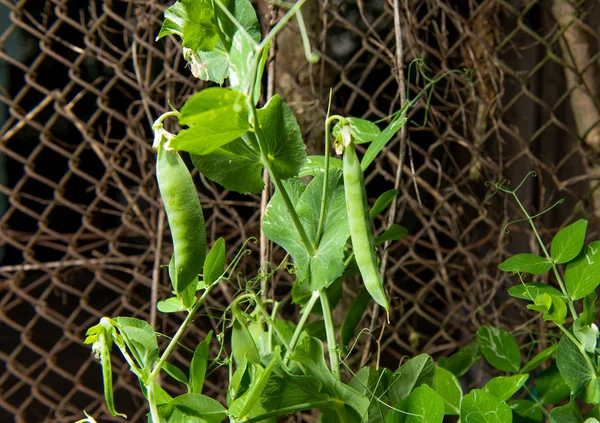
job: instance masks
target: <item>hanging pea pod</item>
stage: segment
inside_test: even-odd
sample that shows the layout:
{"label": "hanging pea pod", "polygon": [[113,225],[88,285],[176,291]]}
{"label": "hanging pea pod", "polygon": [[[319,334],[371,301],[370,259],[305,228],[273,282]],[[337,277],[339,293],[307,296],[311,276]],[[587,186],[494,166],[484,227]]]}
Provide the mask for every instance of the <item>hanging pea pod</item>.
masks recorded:
{"label": "hanging pea pod", "polygon": [[363,173],[359,162],[348,126],[344,126],[340,131],[341,139],[337,141],[343,143],[343,170],[346,204],[351,240],[355,258],[365,286],[372,298],[385,309],[388,314],[390,307],[384,289],[383,281],[378,268],[372,226],[367,203]]}
{"label": "hanging pea pod", "polygon": [[[174,246],[169,272],[175,293],[180,296],[188,297],[186,290],[190,285],[194,283],[193,291],[190,287],[190,292],[195,292],[198,275],[201,271],[206,257],[206,234],[203,215],[197,191],[189,171],[178,152],[169,147],[169,140],[173,135],[163,130],[161,123],[154,124],[155,136],[154,147],[157,151],[157,160],[156,171],[158,184],[166,212]],[[183,302],[189,306],[189,299]]]}

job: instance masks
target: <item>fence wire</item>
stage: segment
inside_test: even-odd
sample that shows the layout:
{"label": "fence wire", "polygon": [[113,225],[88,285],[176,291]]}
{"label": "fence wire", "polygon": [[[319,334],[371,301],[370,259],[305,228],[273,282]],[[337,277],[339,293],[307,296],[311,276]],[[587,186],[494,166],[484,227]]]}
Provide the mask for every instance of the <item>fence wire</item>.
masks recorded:
{"label": "fence wire", "polygon": [[[388,288],[394,308],[391,326],[372,308],[361,323],[373,330],[360,338],[348,360],[353,366],[376,361],[393,367],[402,356],[424,352],[443,357],[471,340],[479,324],[500,324],[520,336],[529,355],[544,347],[546,327],[508,297],[505,290],[516,281],[496,268],[508,253],[538,251],[534,238],[524,225],[504,226],[520,215],[512,200],[498,195],[488,201],[487,181],[520,180],[532,169],[539,174],[522,185],[519,194],[531,212],[539,212],[563,197],[564,203],[539,219],[546,241],[564,224],[580,216],[590,220],[591,237],[598,236],[600,205],[600,101],[598,97],[600,5],[598,1],[520,0],[308,0],[304,14],[313,43],[323,59],[315,67],[306,63],[297,29],[293,25],[279,35],[268,66],[265,92],[281,94],[296,112],[311,154],[322,151],[324,116],[331,87],[334,113],[382,120],[401,106],[406,80],[411,97],[427,82],[407,70],[412,59],[423,58],[430,79],[452,70],[470,70],[447,75],[435,88],[424,126],[425,107],[413,109],[408,131],[397,136],[368,171],[367,186],[372,197],[396,186],[400,191],[392,220],[409,228],[410,235],[384,251]],[[155,40],[167,1],[112,0],[81,2],[74,0],[0,0],[0,247],[0,420],[23,422],[65,422],[80,419],[84,408],[100,421],[115,421],[104,408],[99,366],[83,343],[85,330],[104,316],[126,315],[151,320],[159,333],[173,334],[181,320],[153,312],[152,294],[163,299],[170,293],[162,265],[170,258],[170,238],[154,177],[150,122],[173,104],[178,107],[201,86],[185,67],[177,39]],[[261,198],[254,196],[239,196],[195,174],[211,241],[222,235],[233,252],[250,236],[260,237]],[[146,411],[139,387],[123,361],[114,358],[116,408],[125,411],[133,422],[144,421]],[[208,303],[207,315],[190,329],[188,346],[194,346],[209,329],[222,330],[217,318],[236,293],[236,286],[222,284]],[[240,270],[251,278],[261,266],[260,257],[278,260],[282,252],[251,243],[252,255],[243,261]],[[263,2],[256,4],[264,31],[274,24],[282,12]],[[222,369],[216,369],[207,382],[207,395],[224,399]],[[282,295],[291,278],[282,270],[268,287],[274,295]],[[180,348],[174,362],[187,363],[191,354]],[[375,226],[386,227],[389,213]],[[164,380],[167,389],[177,393],[177,387]],[[540,333],[529,343],[532,328]],[[486,373],[471,375],[475,382]]]}

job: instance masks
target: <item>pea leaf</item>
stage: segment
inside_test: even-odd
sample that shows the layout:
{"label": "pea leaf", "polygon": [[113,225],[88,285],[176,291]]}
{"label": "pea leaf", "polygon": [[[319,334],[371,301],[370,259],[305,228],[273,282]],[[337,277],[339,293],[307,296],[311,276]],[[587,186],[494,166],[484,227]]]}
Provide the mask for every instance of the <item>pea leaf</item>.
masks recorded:
{"label": "pea leaf", "polygon": [[192,50],[212,50],[219,39],[212,6],[210,1],[203,0],[180,0],[165,10],[165,20],[159,33],[156,39],[158,40],[164,36],[174,34],[180,36],[183,41],[183,46]]}
{"label": "pea leaf", "polygon": [[442,423],[444,416],[444,402],[441,396],[428,385],[421,385],[413,390],[407,398],[407,416],[405,422],[408,423]]}
{"label": "pea leaf", "polygon": [[407,110],[402,110],[396,114],[388,126],[374,139],[367,149],[361,162],[361,168],[364,172],[385,146],[406,123],[408,121],[407,116]]}
{"label": "pea leaf", "polygon": [[303,365],[305,369],[306,374],[314,377],[320,381],[322,385],[322,391],[341,401],[346,405],[346,409],[355,413],[355,417],[359,418],[367,413],[370,402],[368,398],[349,386],[335,379],[327,367],[323,354],[323,344],[317,339],[312,337],[306,336],[296,347],[289,359]]}
{"label": "pea leaf", "polygon": [[[221,0],[221,3],[227,8],[230,13],[245,30],[256,43],[259,43],[261,38],[260,25],[255,11],[249,0]],[[215,13],[219,27],[227,43],[224,47],[228,50],[235,34],[240,31],[235,24],[223,10],[217,5],[215,5]]]}
{"label": "pea leaf", "polygon": [[570,296],[573,300],[577,300],[583,298],[594,291],[600,283],[600,241],[594,241],[587,246],[583,252],[567,265],[565,272],[565,285]]}
{"label": "pea leaf", "polygon": [[400,225],[396,224],[392,224],[389,228],[386,229],[383,233],[376,237],[374,241],[376,246],[384,243],[388,241],[396,241],[401,239],[408,235],[408,229]]}
{"label": "pea leaf", "polygon": [[372,207],[369,212],[369,216],[372,220],[374,218],[387,208],[398,195],[399,191],[395,189],[393,189],[385,192],[379,196]]}
{"label": "pea leaf", "polygon": [[536,297],[544,293],[561,297],[564,301],[566,299],[565,295],[560,291],[553,287],[543,283],[537,282],[531,282],[527,283],[516,285],[508,289],[508,294],[516,298],[529,300],[534,301]]}
{"label": "pea leaf", "polygon": [[566,227],[557,233],[553,239],[551,245],[551,255],[556,263],[567,263],[576,257],[581,251],[583,247],[588,221],[581,219]]}
{"label": "pea leaf", "polygon": [[260,399],[262,406],[269,411],[295,406],[299,404],[326,400],[330,396],[321,392],[322,384],[316,377],[308,375],[295,375],[287,371],[279,362],[274,368]]}
{"label": "pea leaf", "polygon": [[545,258],[532,254],[524,253],[526,254],[517,254],[509,258],[500,264],[499,269],[503,271],[526,273],[537,275],[545,273],[552,268],[552,263]]}
{"label": "pea leaf", "polygon": [[370,402],[367,420],[362,419],[366,423],[376,423],[383,422],[390,409],[381,402],[386,403],[388,399],[386,391],[391,373],[388,369],[384,368],[377,369],[367,366],[361,368],[354,376],[349,385],[357,391],[370,399]]}
{"label": "pea leaf", "polygon": [[[297,176],[300,178],[308,176],[315,176],[320,173],[324,172],[325,166],[325,156],[319,156],[312,155],[306,157],[306,160],[302,164],[300,168],[299,172]],[[330,169],[336,168],[341,170],[343,167],[343,162],[339,159],[332,157],[330,157],[329,165]]]}
{"label": "pea leaf", "polygon": [[541,423],[543,420],[543,414],[540,408],[535,402],[527,400],[521,399],[517,399],[508,402],[507,405],[512,409],[513,413],[513,423]]}
{"label": "pea leaf", "polygon": [[240,367],[244,361],[248,361],[256,363],[260,363],[260,354],[257,345],[257,343],[246,326],[236,318],[233,324],[231,339],[231,343],[232,355],[237,366]]}
{"label": "pea leaf", "polygon": [[[281,196],[277,191],[273,196],[267,208],[263,221],[263,231],[268,238],[284,248],[291,256],[297,269],[297,275],[296,284],[308,283],[308,289],[312,291],[325,288],[335,281],[344,272],[344,247],[349,236],[343,183],[341,171],[333,168],[329,176],[328,200],[322,236],[315,256],[311,257],[302,243]],[[291,201],[306,232],[309,239],[315,239],[318,223],[319,213],[314,211],[320,210],[324,179],[322,173],[313,179],[307,187],[298,180],[290,180],[284,183]]]}
{"label": "pea leaf", "polygon": [[481,358],[481,353],[479,345],[476,343],[471,343],[459,350],[448,358],[444,357],[440,358],[438,365],[454,374],[457,377],[461,377],[470,369],[473,364]]}
{"label": "pea leaf", "polygon": [[460,415],[460,405],[463,395],[461,386],[456,376],[449,371],[441,367],[437,366],[435,370],[434,381],[433,386],[436,392],[440,395],[444,402],[444,413],[448,415]]}
{"label": "pea leaf", "polygon": [[198,155],[206,155],[233,141],[245,133],[249,129],[248,114],[243,95],[236,91],[218,87],[213,87],[198,92],[185,103],[180,112],[179,121],[181,125],[194,125],[190,128],[181,131],[169,141],[170,148]]}
{"label": "pea leaf", "polygon": [[184,306],[180,297],[171,297],[164,300],[162,300],[157,303],[157,308],[160,312],[165,313],[171,313],[180,312],[186,310]]}
{"label": "pea leaf", "polygon": [[527,308],[538,311],[543,313],[543,319],[546,321],[551,321],[557,324],[561,325],[565,322],[567,311],[567,307],[563,299],[556,295],[544,293],[537,296],[534,301],[534,304],[527,305]]}
{"label": "pea leaf", "polygon": [[587,382],[586,388],[583,399],[586,403],[595,405],[600,404],[600,378],[596,377]]}
{"label": "pea leaf", "polygon": [[518,372],[520,365],[520,349],[518,344],[514,337],[503,329],[487,325],[480,327],[477,332],[477,339],[482,353],[490,365],[500,370],[508,372]]}
{"label": "pea leaf", "polygon": [[582,325],[590,325],[595,322],[596,306],[596,301],[598,297],[596,293],[593,292],[584,297],[583,312],[579,316],[578,322]]}
{"label": "pea leaf", "polygon": [[175,380],[184,384],[188,387],[188,380],[184,372],[176,366],[168,362],[164,362],[162,368],[165,372]]}
{"label": "pea leaf", "polygon": [[556,364],[553,364],[535,377],[535,387],[539,399],[542,404],[557,404],[570,396],[570,389],[561,375]]}
{"label": "pea leaf", "polygon": [[589,367],[588,363],[578,348],[567,336],[563,336],[560,341],[557,351],[556,363],[562,377],[570,388],[572,392],[577,393],[585,383],[594,377],[593,371]]}
{"label": "pea leaf", "polygon": [[[192,155],[192,161],[195,167],[208,178],[222,184],[226,189],[242,193],[259,192],[264,188],[262,177],[263,164],[259,148],[255,141],[247,136],[243,136],[205,156]],[[266,138],[266,149],[265,154],[273,171],[282,179],[295,177],[306,158],[305,149],[298,124],[290,108],[276,94],[263,109],[256,110]]]}
{"label": "pea leaf", "polygon": [[498,376],[493,378],[486,383],[482,389],[484,391],[492,395],[500,400],[506,401],[522,387],[529,378],[529,374],[517,374],[519,375],[507,376]]}
{"label": "pea leaf", "polygon": [[221,236],[214,244],[207,255],[205,260],[203,278],[204,276],[204,286],[210,286],[224,273],[226,252],[225,241]]}
{"label": "pea leaf", "polygon": [[404,399],[417,387],[421,386],[422,384],[433,385],[435,372],[435,366],[431,357],[426,354],[421,354],[406,362],[393,373],[388,388],[388,395],[393,405],[397,404]]}
{"label": "pea leaf", "polygon": [[484,391],[478,389],[474,389],[468,394],[464,396],[461,405],[460,417],[462,421],[470,423],[512,423],[512,412],[510,408],[505,402],[500,400]]}
{"label": "pea leaf", "polygon": [[352,338],[361,319],[370,302],[371,297],[363,284],[358,291],[351,305],[348,309],[340,330],[341,346],[347,346]]}
{"label": "pea leaf", "polygon": [[214,50],[212,51],[189,51],[187,58],[188,62],[190,65],[192,74],[197,78],[206,81],[213,81],[220,85],[222,85],[229,74],[230,58],[227,52]]}
{"label": "pea leaf", "polygon": [[549,416],[550,418],[550,423],[583,423],[583,418],[574,400],[571,400],[568,404],[560,407],[556,407],[552,409]]}
{"label": "pea leaf", "polygon": [[162,421],[169,423],[179,423],[183,422],[190,423],[221,423],[226,416],[226,410],[219,402],[209,397],[199,394],[183,394],[173,399],[169,402],[158,406],[158,413]]}
{"label": "pea leaf", "polygon": [[151,326],[146,322],[139,319],[127,317],[118,317],[112,320],[115,326],[124,338],[128,347],[134,350],[136,360],[141,369],[149,374],[159,355],[159,350],[156,335]]}
{"label": "pea leaf", "polygon": [[190,363],[189,380],[190,393],[202,394],[204,382],[208,365],[208,356],[210,348],[210,343],[214,332],[210,330],[203,341],[199,343],[194,352],[194,354]]}
{"label": "pea leaf", "polygon": [[553,356],[558,348],[558,344],[553,344],[555,345],[550,346],[534,356],[521,370],[522,373],[529,373],[540,365],[545,361]]}

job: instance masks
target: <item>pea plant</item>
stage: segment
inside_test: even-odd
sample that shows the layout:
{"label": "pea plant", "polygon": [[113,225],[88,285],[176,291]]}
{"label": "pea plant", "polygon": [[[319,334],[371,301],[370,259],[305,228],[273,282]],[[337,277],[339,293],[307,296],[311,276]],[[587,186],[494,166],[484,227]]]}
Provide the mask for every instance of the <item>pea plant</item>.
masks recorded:
{"label": "pea plant", "polygon": [[[86,341],[101,362],[106,409],[114,416],[127,417],[116,410],[112,382],[111,353],[115,345],[138,380],[149,407],[148,422],[161,423],[275,422],[281,416],[302,412],[319,412],[318,422],[442,423],[444,416],[457,416],[463,423],[541,421],[545,412],[542,381],[555,402],[570,397],[598,404],[596,328],[593,324],[593,277],[597,244],[591,243],[582,254],[582,223],[558,234],[545,258],[521,254],[504,262],[501,269],[522,274],[552,270],[559,279],[557,265],[569,262],[565,286],[559,278],[562,291],[530,281],[509,293],[534,302],[530,306],[555,323],[564,334],[559,343],[540,354],[522,368],[519,346],[509,333],[487,325],[478,330],[477,341],[437,364],[425,353],[402,362],[397,369],[374,367],[351,368],[345,363],[363,315],[372,298],[385,311],[388,322],[393,316],[378,259],[378,248],[387,241],[400,240],[408,231],[396,223],[374,235],[372,220],[395,200],[398,190],[385,191],[369,208],[363,173],[408,119],[408,111],[418,103],[420,93],[405,103],[382,130],[377,123],[358,118],[327,114],[324,156],[307,156],[299,127],[291,108],[276,94],[259,107],[263,73],[272,40],[290,19],[297,19],[309,63],[319,59],[311,50],[300,10],[305,0],[274,3],[288,11],[264,38],[250,0],[179,0],[166,10],[164,22],[157,38],[174,35],[182,39],[183,55],[195,77],[215,84],[194,94],[183,105],[160,116],[153,125],[157,180],[172,236],[173,254],[167,266],[173,296],[157,303],[159,311],[184,315],[183,322],[164,349],[159,348],[156,331],[145,321],[129,317],[105,317],[88,330]],[[227,189],[244,194],[263,192],[265,171],[275,189],[261,222],[265,235],[287,253],[285,260],[251,278],[236,273],[236,266],[249,251],[246,242],[229,263],[225,240],[220,238],[207,250],[207,238],[200,198],[181,153],[189,154],[193,165],[202,175]],[[223,315],[223,333],[209,332],[194,350],[186,371],[168,361],[217,284],[241,282],[241,288]],[[282,301],[262,295],[274,273],[286,269],[293,275],[292,302],[301,308],[297,322],[283,318],[280,312]],[[513,375],[493,377],[484,387],[464,394],[459,379],[483,355],[493,367]],[[202,393],[207,373],[219,365],[227,366],[229,376],[224,404]],[[341,323],[334,321],[333,310],[339,301],[343,281],[358,274],[363,283]],[[556,354],[556,369],[539,375],[532,399],[509,399],[526,388],[529,373]],[[552,422],[565,422],[580,411],[573,401],[550,412]],[[175,396],[162,387],[159,376],[171,377],[187,393]],[[171,134],[162,125],[167,118],[176,118],[182,130]],[[555,378],[561,378],[569,389],[565,397],[557,397]],[[573,328],[564,328],[567,305],[574,320]],[[428,79],[417,62],[428,92],[438,80]],[[584,311],[578,316],[573,302],[584,298]],[[361,159],[357,153],[358,144],[368,144]],[[217,343],[220,351],[217,357],[208,357]],[[331,146],[342,159],[332,157]],[[83,422],[96,422],[88,414]],[[502,184],[497,189],[509,192]]]}

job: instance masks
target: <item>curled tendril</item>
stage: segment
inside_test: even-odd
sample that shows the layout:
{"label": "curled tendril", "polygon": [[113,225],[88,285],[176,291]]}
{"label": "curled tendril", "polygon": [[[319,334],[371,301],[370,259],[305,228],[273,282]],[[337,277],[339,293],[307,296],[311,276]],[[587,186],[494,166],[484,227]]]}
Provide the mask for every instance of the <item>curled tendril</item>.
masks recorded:
{"label": "curled tendril", "polygon": [[499,192],[506,192],[505,190],[505,186],[509,184],[510,184],[510,180],[506,179],[504,179],[500,184],[489,181],[485,181],[484,185],[489,188],[494,188],[494,191],[483,200],[484,204],[488,205],[491,204],[491,199]]}
{"label": "curled tendril", "polygon": [[509,234],[510,232],[508,229],[509,226],[513,224],[531,220],[540,216],[548,212],[557,206],[563,203],[565,198],[561,198],[555,203],[551,206],[544,210],[532,216],[529,216],[525,218],[514,220],[509,222],[504,226],[503,231],[505,234]]}
{"label": "curled tendril", "polygon": [[[527,174],[519,184],[512,192],[512,193],[516,193],[518,190],[525,182],[530,176],[533,177],[537,177],[537,172],[535,171],[531,171],[527,173]],[[554,207],[553,205],[552,207]]]}

